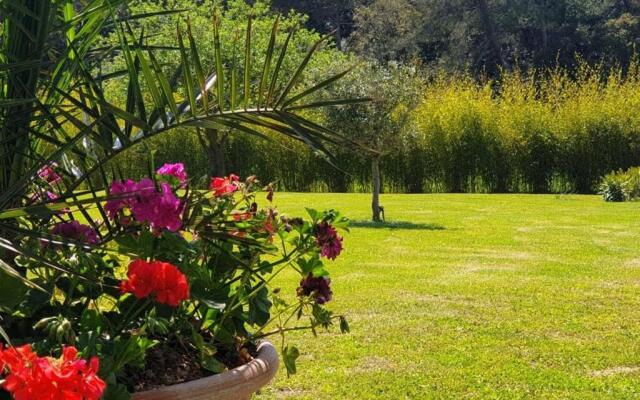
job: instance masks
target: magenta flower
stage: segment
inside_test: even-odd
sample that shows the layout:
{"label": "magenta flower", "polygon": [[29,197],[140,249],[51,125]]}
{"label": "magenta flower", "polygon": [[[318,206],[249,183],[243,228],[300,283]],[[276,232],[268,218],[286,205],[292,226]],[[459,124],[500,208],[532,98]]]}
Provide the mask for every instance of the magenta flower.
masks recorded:
{"label": "magenta flower", "polygon": [[183,163],[178,163],[172,164],[166,163],[155,172],[159,175],[173,177],[177,178],[180,183],[180,187],[185,187],[187,179],[187,174]]}
{"label": "magenta flower", "polygon": [[[29,198],[28,205],[32,205],[41,203],[44,204],[56,202],[60,198],[56,193],[49,191],[45,191],[43,192],[36,192],[32,194]],[[69,212],[69,208],[64,208],[53,213],[59,215],[64,214]]]}
{"label": "magenta flower", "polygon": [[300,296],[312,296],[315,300],[316,303],[322,305],[332,300],[331,280],[326,277],[315,277],[310,273],[307,277],[301,280],[299,288],[297,290],[297,294]]}
{"label": "magenta flower", "polygon": [[129,179],[125,181],[114,181],[111,185],[109,191],[110,196],[119,197],[115,199],[107,201],[105,208],[110,219],[114,219],[120,211],[121,211],[125,208],[131,207],[133,201],[134,195],[137,190],[137,183],[134,181]]}
{"label": "magenta flower", "polygon": [[36,203],[41,201],[46,202],[52,202],[58,199],[59,197],[58,195],[50,191],[46,191],[43,193],[37,192],[32,194],[29,198],[30,205],[31,204]]}
{"label": "magenta flower", "polygon": [[153,181],[148,178],[139,181],[137,198],[131,208],[134,216],[139,222],[147,222],[155,229],[167,229],[174,232],[178,231],[182,225],[181,215],[182,213],[182,208],[180,200],[174,194],[169,184],[164,182],[160,184],[160,192],[156,191]]}
{"label": "magenta flower", "polygon": [[321,256],[325,257],[334,261],[341,252],[343,248],[342,244],[343,238],[338,235],[336,229],[327,222],[323,221],[318,224],[315,231],[316,241],[317,245],[321,248]]}
{"label": "magenta flower", "polygon": [[88,244],[95,245],[100,241],[96,231],[89,226],[81,224],[76,220],[68,222],[62,222],[55,225],[51,230],[51,234],[74,240]]}
{"label": "magenta flower", "polygon": [[53,164],[43,166],[38,170],[37,175],[48,183],[53,184],[60,182],[62,179],[58,173],[54,169],[58,165],[55,163],[51,163]]}
{"label": "magenta flower", "polygon": [[147,223],[156,230],[167,229],[174,232],[179,230],[182,225],[181,216],[183,208],[180,201],[171,190],[171,186],[164,182],[160,184],[160,191],[157,190],[153,181],[147,177],[137,183],[131,180],[120,182],[113,182],[109,191],[111,196],[119,196],[120,198],[108,201],[105,208],[110,219],[115,219],[118,214],[125,209],[129,209],[137,222]]}

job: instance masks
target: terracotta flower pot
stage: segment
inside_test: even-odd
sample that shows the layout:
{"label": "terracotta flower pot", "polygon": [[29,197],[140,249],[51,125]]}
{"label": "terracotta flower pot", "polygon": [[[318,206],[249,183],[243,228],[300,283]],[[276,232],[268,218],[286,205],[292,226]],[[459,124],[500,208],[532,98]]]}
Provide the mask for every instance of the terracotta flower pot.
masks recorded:
{"label": "terracotta flower pot", "polygon": [[258,355],[254,360],[242,366],[221,374],[185,383],[137,393],[132,396],[133,400],[241,400],[250,399],[252,395],[265,386],[272,380],[278,370],[279,360],[276,349],[268,342],[262,342],[258,347]]}

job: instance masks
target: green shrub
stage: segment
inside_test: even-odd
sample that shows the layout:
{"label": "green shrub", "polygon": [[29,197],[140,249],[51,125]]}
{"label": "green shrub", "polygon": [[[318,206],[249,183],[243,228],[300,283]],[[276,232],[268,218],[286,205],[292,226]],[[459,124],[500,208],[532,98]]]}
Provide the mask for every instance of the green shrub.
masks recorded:
{"label": "green shrub", "polygon": [[606,202],[615,202],[632,201],[640,198],[640,167],[635,167],[626,171],[620,170],[620,171],[608,174],[603,177],[599,187],[600,189],[600,193]]}
{"label": "green shrub", "polygon": [[626,179],[626,173],[619,171],[621,172],[608,174],[602,179],[600,186],[600,193],[605,201],[610,202],[622,202],[626,200],[625,192],[624,188]]}

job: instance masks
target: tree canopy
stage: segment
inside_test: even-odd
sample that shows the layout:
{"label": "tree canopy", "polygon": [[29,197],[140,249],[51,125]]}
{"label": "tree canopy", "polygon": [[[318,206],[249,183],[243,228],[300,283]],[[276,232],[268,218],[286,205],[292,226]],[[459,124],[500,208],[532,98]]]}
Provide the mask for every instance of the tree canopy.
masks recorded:
{"label": "tree canopy", "polygon": [[640,1],[636,0],[361,0],[343,2],[314,0],[298,1],[276,0],[274,4],[282,9],[293,9],[309,14],[309,22],[316,29],[326,32],[341,28],[340,36],[347,43],[345,47],[364,55],[385,61],[417,57],[434,65],[457,70],[469,68],[476,72],[496,74],[499,67],[510,69],[517,65],[521,67],[574,66],[577,55],[591,62],[627,63],[634,51],[640,37]]}

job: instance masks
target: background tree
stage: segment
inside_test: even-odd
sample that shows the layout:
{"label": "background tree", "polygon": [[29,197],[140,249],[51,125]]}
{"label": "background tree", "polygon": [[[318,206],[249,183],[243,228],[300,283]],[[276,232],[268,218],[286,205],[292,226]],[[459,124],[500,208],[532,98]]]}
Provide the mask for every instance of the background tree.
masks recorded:
{"label": "background tree", "polygon": [[418,54],[425,63],[446,68],[450,71],[471,69],[474,73],[497,76],[500,68],[512,69],[516,65],[523,68],[557,66],[576,67],[576,54],[591,62],[605,61],[610,65],[619,62],[626,66],[640,38],[638,23],[640,16],[640,2],[636,0],[436,0],[361,0],[341,2],[339,7],[332,1],[307,0],[301,1],[275,0],[275,5],[287,10],[292,9],[311,15],[307,24],[322,32],[329,32],[336,28],[334,12],[350,24],[354,23],[352,30],[341,29],[339,36],[357,53],[382,59],[401,59]]}
{"label": "background tree", "polygon": [[273,0],[274,9],[286,12],[293,10],[309,15],[308,26],[320,32],[334,35],[338,48],[342,49],[344,40],[352,33],[353,27],[353,11],[358,0]]}
{"label": "background tree", "polygon": [[[225,65],[236,64],[245,41],[244,30],[251,16],[251,57],[255,60],[248,72],[251,82],[258,82],[266,72],[262,67],[268,57],[269,49],[273,44],[272,59],[273,63],[281,62],[280,69],[281,77],[293,76],[300,62],[304,59],[310,47],[320,40],[320,34],[304,27],[306,22],[306,16],[295,12],[282,16],[272,9],[270,0],[258,0],[250,4],[244,0],[231,0],[223,2],[212,0],[169,0],[164,2],[135,1],[130,7],[131,12],[139,14],[164,12],[168,10],[185,10],[179,13],[163,15],[155,19],[145,19],[132,23],[132,29],[139,34],[143,32],[149,37],[147,44],[153,46],[174,46],[174,49],[156,51],[157,58],[166,70],[173,70],[180,64],[175,49],[178,44],[175,38],[176,25],[189,21],[190,32],[198,46],[198,50],[203,62],[203,69],[208,70],[215,67],[215,42],[212,28],[214,15],[218,15],[220,39],[223,56],[221,62]],[[229,150],[232,129],[220,126],[197,129],[198,141],[207,154],[211,173],[216,176],[223,176],[227,174],[226,156]],[[330,42],[317,50],[309,65],[308,71],[301,79],[301,84],[311,84],[315,78],[318,67],[336,59],[346,59]],[[107,96],[122,103],[125,82],[111,81],[106,87]],[[117,57],[103,64],[104,73],[120,70],[124,62],[123,57]],[[287,59],[277,60],[278,53],[287,44]],[[245,76],[245,72],[241,64],[236,72],[236,81]],[[114,32],[107,41],[114,43],[118,40]],[[275,42],[271,43],[272,31],[276,34]],[[244,88],[239,88],[239,96],[243,95]],[[296,33],[287,40],[290,32]]]}
{"label": "background tree", "polygon": [[420,92],[420,81],[417,68],[399,64],[385,65],[367,61],[360,66],[345,79],[328,90],[332,98],[344,98],[350,94],[355,98],[370,98],[369,102],[351,104],[337,107],[327,108],[325,112],[327,125],[358,143],[371,150],[370,154],[372,187],[372,220],[378,222],[381,218],[379,197],[381,189],[380,162],[382,155],[399,150],[402,146],[404,137],[409,134],[410,118]]}
{"label": "background tree", "polygon": [[351,48],[359,54],[383,62],[387,62],[392,60],[405,59],[415,55],[419,49],[419,40],[417,36],[421,34],[421,28],[424,22],[422,14],[410,0],[377,0],[366,6],[361,5],[355,8],[354,17],[355,32],[351,39]]}

